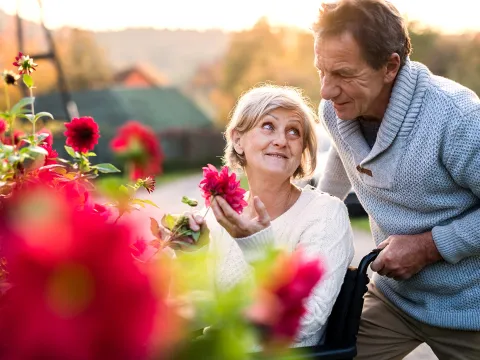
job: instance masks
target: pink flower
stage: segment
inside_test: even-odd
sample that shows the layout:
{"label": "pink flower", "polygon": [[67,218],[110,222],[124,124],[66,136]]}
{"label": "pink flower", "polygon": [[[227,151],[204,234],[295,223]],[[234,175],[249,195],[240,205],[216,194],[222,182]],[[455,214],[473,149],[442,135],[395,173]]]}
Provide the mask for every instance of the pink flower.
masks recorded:
{"label": "pink flower", "polygon": [[294,339],[299,329],[301,317],[306,313],[305,302],[316,284],[320,281],[325,272],[318,260],[305,260],[302,252],[299,250],[289,256],[281,256],[278,260],[272,272],[268,278],[268,281],[260,291],[257,301],[248,312],[248,317],[255,323],[267,327],[267,342],[272,341],[279,343],[289,342]]}
{"label": "pink flower", "polygon": [[71,146],[73,150],[81,153],[86,153],[94,148],[97,143],[100,136],[98,124],[94,120],[92,117],[82,117],[80,118],[73,118],[70,123],[65,123],[65,127],[68,129],[63,134],[67,137],[66,145]]}
{"label": "pink flower", "polygon": [[0,136],[4,134],[6,132],[7,128],[7,124],[5,120],[0,118]]}
{"label": "pink flower", "polygon": [[31,59],[29,55],[23,55],[23,53],[19,52],[18,56],[14,58],[16,60],[13,64],[13,65],[18,67],[19,74],[31,74],[31,73],[37,69],[34,69],[38,66],[35,62],[34,64],[32,57]]}
{"label": "pink flower", "polygon": [[[141,269],[132,257],[129,245],[132,232],[128,225],[108,224],[103,218],[85,210],[74,210],[68,201],[53,191],[28,193],[22,193],[8,209],[0,215],[0,232],[2,236],[2,249],[8,262],[9,280],[14,286],[7,292],[0,308],[0,352],[3,359],[44,358],[108,359],[146,359],[153,341],[168,335],[152,333],[157,328],[156,320],[170,316],[165,300],[166,289],[162,290],[154,287],[146,267]],[[28,211],[34,202],[40,211]]]}
{"label": "pink flower", "polygon": [[207,167],[203,167],[203,179],[200,183],[200,187],[207,207],[210,206],[212,196],[222,196],[235,211],[240,214],[247,205],[247,203],[244,199],[245,190],[240,187],[240,181],[237,181],[235,172],[229,175],[228,171],[228,167],[224,166],[219,173],[213,165],[208,164]]}

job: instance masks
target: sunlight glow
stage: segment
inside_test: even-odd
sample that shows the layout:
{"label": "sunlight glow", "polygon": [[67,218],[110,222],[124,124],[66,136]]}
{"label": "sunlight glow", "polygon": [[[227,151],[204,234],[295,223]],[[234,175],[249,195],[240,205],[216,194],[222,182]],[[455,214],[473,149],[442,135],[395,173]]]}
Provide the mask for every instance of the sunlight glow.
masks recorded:
{"label": "sunlight glow", "polygon": [[[169,2],[154,0],[117,1],[111,0],[43,0],[45,13],[46,25],[51,28],[58,28],[64,26],[78,27],[95,30],[117,30],[129,27],[148,27],[176,29],[180,28],[204,30],[213,28],[228,30],[237,30],[251,27],[262,16],[267,16],[272,24],[295,26],[299,28],[308,29],[316,16],[321,0],[311,0],[288,1],[280,0],[245,0],[241,1],[223,0],[177,0]],[[479,2],[472,0],[456,0],[455,5],[443,4],[437,0],[391,0],[410,20],[417,20],[446,32],[461,32],[467,30],[480,30],[478,19]],[[37,0],[0,0],[0,9],[10,14],[14,14],[16,10],[16,1],[20,3],[22,16],[29,20],[38,21],[39,15]]]}

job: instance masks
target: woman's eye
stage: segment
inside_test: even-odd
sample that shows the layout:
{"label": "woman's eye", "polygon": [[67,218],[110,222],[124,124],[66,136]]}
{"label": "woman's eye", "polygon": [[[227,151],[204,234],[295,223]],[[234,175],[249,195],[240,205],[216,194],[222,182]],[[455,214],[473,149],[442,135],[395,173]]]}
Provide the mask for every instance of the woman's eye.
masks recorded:
{"label": "woman's eye", "polygon": [[300,136],[300,131],[297,129],[293,128],[289,130],[289,133],[297,136]]}
{"label": "woman's eye", "polygon": [[262,126],[263,129],[272,130],[273,130],[273,125],[270,123],[264,123]]}

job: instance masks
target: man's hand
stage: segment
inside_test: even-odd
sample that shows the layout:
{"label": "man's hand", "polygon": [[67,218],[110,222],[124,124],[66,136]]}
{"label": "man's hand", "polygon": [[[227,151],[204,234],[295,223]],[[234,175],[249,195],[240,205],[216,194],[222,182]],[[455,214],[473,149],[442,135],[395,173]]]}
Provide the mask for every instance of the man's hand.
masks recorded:
{"label": "man's hand", "polygon": [[425,232],[425,233],[414,235],[393,235],[389,237],[384,241],[378,245],[378,248],[383,249],[375,261],[371,265],[371,269],[379,274],[398,280],[403,280],[408,279],[420,271],[426,266],[442,259],[442,258],[433,240],[432,232]]}
{"label": "man's hand", "polygon": [[270,226],[270,217],[264,205],[256,195],[254,198],[254,207],[258,216],[252,219],[244,214],[239,214],[231,208],[227,201],[220,196],[216,196],[211,203],[211,207],[217,220],[233,238],[241,238],[249,236],[262,230]]}

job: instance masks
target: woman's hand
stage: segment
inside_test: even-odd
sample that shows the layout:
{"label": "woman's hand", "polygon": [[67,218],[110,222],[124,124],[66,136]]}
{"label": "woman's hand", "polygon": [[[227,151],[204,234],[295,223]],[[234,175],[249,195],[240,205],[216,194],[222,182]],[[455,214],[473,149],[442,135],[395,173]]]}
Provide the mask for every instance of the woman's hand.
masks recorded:
{"label": "woman's hand", "polygon": [[244,214],[238,214],[227,202],[227,201],[220,196],[215,196],[211,203],[211,207],[216,218],[220,225],[222,225],[233,238],[243,238],[256,233],[270,226],[270,217],[264,205],[256,195],[254,198],[254,208],[257,214],[256,218],[250,219]]}

